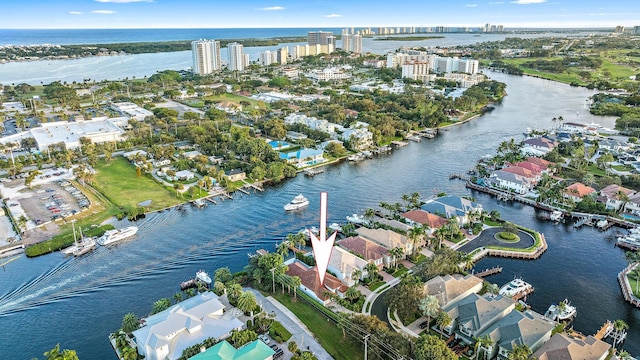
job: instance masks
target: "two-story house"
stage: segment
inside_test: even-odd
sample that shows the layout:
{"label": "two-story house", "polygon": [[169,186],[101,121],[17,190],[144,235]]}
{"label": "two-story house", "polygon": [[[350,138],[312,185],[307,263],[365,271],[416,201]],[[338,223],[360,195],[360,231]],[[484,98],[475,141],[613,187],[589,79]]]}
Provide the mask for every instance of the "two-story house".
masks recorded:
{"label": "two-story house", "polygon": [[342,248],[359,256],[367,262],[372,262],[380,269],[393,262],[387,249],[379,245],[360,236],[352,236],[336,242]]}

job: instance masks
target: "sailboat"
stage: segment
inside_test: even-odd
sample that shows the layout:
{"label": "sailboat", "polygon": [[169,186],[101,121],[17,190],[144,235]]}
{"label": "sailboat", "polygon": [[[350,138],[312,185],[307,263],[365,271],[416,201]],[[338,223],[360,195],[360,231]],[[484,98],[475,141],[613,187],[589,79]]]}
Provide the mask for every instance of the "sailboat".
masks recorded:
{"label": "sailboat", "polygon": [[73,252],[74,257],[75,256],[80,256],[85,254],[94,249],[96,245],[96,242],[94,238],[89,238],[85,239],[82,233],[82,229],[80,229],[80,235],[81,239],[79,243],[77,240],[75,236],[75,227],[74,229],[74,240],[76,248]]}

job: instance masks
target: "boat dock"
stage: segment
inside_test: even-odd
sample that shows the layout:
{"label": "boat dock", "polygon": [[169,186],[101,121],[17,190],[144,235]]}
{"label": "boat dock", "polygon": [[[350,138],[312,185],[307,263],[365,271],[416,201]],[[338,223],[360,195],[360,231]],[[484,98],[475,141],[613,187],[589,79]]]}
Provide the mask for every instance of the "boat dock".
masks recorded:
{"label": "boat dock", "polygon": [[214,204],[215,205],[217,205],[217,203],[213,198],[212,196],[208,196],[210,197],[205,197],[205,201],[206,200]]}
{"label": "boat dock", "polygon": [[247,195],[251,195],[250,194],[244,187],[241,187],[237,189],[239,191]]}
{"label": "boat dock", "polygon": [[312,177],[319,174],[324,172],[324,167],[318,167],[314,168],[305,169],[303,173],[307,176]]}
{"label": "boat dock", "polygon": [[391,144],[398,148],[404,147],[408,145],[408,142],[398,141],[392,141]]}
{"label": "boat dock", "polygon": [[602,340],[607,337],[613,332],[614,328],[613,329],[613,324],[611,321],[607,320],[597,333],[593,337],[599,340]]}
{"label": "boat dock", "polygon": [[534,291],[534,288],[532,287],[528,289],[517,294],[512,297],[513,300],[517,301],[523,299],[526,301],[526,297]]}
{"label": "boat dock", "polygon": [[492,275],[502,272],[503,268],[498,266],[494,266],[496,267],[486,269],[480,272],[476,273],[472,273],[474,276],[482,278]]}

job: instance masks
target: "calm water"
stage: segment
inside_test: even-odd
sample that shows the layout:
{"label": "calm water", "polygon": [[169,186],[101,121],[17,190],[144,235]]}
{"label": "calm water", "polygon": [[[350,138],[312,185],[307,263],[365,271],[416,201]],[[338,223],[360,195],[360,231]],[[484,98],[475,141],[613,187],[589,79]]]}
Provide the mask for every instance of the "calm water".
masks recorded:
{"label": "calm water", "polygon": [[[59,253],[32,259],[22,258],[11,263],[0,275],[0,321],[3,331],[0,342],[0,359],[31,359],[60,342],[64,348],[76,349],[81,359],[115,359],[106,335],[119,327],[123,314],[132,311],[141,316],[147,314],[156,299],[170,297],[179,290],[179,283],[201,268],[211,272],[219,267],[228,266],[234,271],[240,270],[247,261],[247,253],[259,248],[273,249],[276,242],[289,233],[317,223],[319,191],[329,192],[329,222],[342,221],[348,215],[379,203],[399,201],[402,194],[418,191],[426,198],[438,192],[462,195],[469,195],[462,182],[448,180],[449,173],[467,170],[481,156],[492,153],[500,142],[513,137],[520,139],[523,128],[542,128],[551,126],[551,118],[561,116],[567,120],[590,122],[594,120],[606,126],[613,126],[613,118],[597,118],[582,114],[576,119],[576,112],[584,113],[584,101],[591,91],[533,78],[491,74],[494,79],[506,82],[509,95],[494,111],[469,123],[442,132],[437,138],[410,145],[387,156],[356,164],[345,163],[329,167],[324,173],[312,178],[300,176],[263,193],[236,196],[236,200],[221,202],[201,210],[188,207],[185,211],[174,210],[150,216],[137,224],[141,228],[135,238],[111,248],[101,248],[82,258],[65,260]],[[481,194],[474,194],[487,210],[499,210],[504,218],[545,232],[550,248],[538,261],[482,260],[477,267],[504,265],[504,272],[489,279],[501,285],[517,275],[536,286],[530,302],[535,310],[544,312],[549,304],[568,298],[579,309],[575,329],[593,334],[606,319],[624,319],[632,327],[625,347],[633,353],[640,354],[640,311],[624,303],[615,276],[625,265],[622,251],[612,245],[614,230],[604,233],[589,228],[579,229],[537,221],[532,208],[502,203]],[[281,207],[300,192],[313,200],[307,210],[287,215]]]}
{"label": "calm water", "polygon": [[[192,67],[192,56],[190,51],[97,57],[68,60],[49,60],[0,64],[0,84],[11,84],[26,83],[34,85],[45,84],[55,81],[80,82],[87,78],[98,81],[150,76],[160,70],[184,70]],[[158,30],[87,30],[87,34],[77,30],[54,30],[44,35],[42,30],[0,30],[0,43],[19,44],[47,43],[60,44],[83,44],[146,41],[161,41],[206,38],[236,38],[257,37],[268,38],[276,36],[304,36],[310,29],[162,29]],[[507,36],[515,36],[527,38],[549,36],[557,36],[557,33],[521,34],[475,34],[443,34],[443,38],[415,41],[377,41],[372,38],[363,38],[363,51],[378,54],[383,54],[407,46],[441,47],[472,44],[479,42],[503,40]],[[252,61],[257,60],[260,52],[276,49],[288,45],[292,51],[292,46],[302,43],[284,43],[277,46],[259,47],[248,47],[244,49]],[[222,48],[221,55],[223,60],[227,60],[227,48]],[[577,32],[572,36],[583,36],[589,33]]]}

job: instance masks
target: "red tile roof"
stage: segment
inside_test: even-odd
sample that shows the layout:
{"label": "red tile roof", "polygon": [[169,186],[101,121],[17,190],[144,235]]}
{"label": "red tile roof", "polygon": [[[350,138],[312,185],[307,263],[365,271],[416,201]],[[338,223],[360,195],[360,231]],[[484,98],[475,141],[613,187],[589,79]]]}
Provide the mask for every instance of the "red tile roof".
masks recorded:
{"label": "red tile roof", "polygon": [[595,192],[595,189],[578,182],[573,184],[569,186],[565,189],[565,193],[568,195],[581,198]]}
{"label": "red tile roof", "polygon": [[529,157],[527,160],[527,162],[533,163],[542,167],[545,169],[551,165],[554,164],[550,162],[540,158],[534,157]]}
{"label": "red tile roof", "polygon": [[316,267],[308,267],[300,262],[296,261],[289,265],[286,274],[290,276],[298,276],[301,280],[301,284],[315,293],[320,299],[325,300],[327,299],[324,293],[328,291],[336,290],[343,294],[348,288],[340,282],[341,281],[334,276],[328,273],[326,273],[323,286],[321,285],[318,273]]}
{"label": "red tile roof", "polygon": [[383,258],[388,255],[388,250],[382,246],[358,236],[349,237],[339,241],[335,243],[343,248],[361,256],[368,261],[376,261]]}
{"label": "red tile roof", "polygon": [[546,168],[531,162],[525,161],[524,162],[520,162],[515,164],[515,166],[530,170],[534,175],[540,175]]}
{"label": "red tile roof", "polygon": [[535,176],[532,171],[522,167],[516,166],[510,166],[512,167],[507,167],[502,169],[502,171],[510,173],[524,177],[530,179],[535,177]]}
{"label": "red tile roof", "polygon": [[418,209],[416,210],[412,210],[401,215],[410,220],[421,224],[426,225],[433,229],[437,229],[441,227],[447,223],[447,219],[423,210]]}

